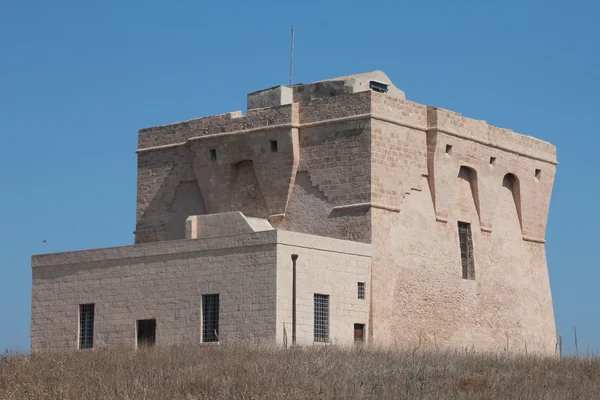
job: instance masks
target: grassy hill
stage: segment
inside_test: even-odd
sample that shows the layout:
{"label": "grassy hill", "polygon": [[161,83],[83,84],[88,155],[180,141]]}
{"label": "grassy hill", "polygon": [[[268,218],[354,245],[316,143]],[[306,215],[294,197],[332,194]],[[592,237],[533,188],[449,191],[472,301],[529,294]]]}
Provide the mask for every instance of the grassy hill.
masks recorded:
{"label": "grassy hill", "polygon": [[135,350],[120,349],[34,354],[29,355],[7,354],[0,356],[0,399],[59,399],[63,400],[128,399],[183,399],[366,399],[371,398],[394,399],[600,399],[600,359],[596,357],[565,358],[561,359],[503,354],[483,354],[461,351],[452,352],[350,349],[320,346],[305,348],[284,349],[255,345],[224,345],[207,346],[191,345],[178,347],[160,347]]}

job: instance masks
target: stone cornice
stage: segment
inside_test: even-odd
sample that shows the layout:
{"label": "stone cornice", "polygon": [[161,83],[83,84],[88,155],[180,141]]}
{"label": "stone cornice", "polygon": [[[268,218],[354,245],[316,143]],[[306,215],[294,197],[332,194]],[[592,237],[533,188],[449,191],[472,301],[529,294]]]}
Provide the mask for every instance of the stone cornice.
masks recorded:
{"label": "stone cornice", "polygon": [[224,138],[232,136],[277,130],[290,129],[299,129],[316,127],[325,125],[351,122],[363,120],[372,119],[424,132],[435,131],[477,143],[532,159],[556,165],[559,164],[555,159],[540,157],[482,140],[462,135],[460,133],[438,128],[437,126],[429,127],[420,126],[385,117],[375,113],[364,113],[351,116],[329,119],[301,124],[292,123],[272,125],[235,131],[197,136],[189,138],[185,141],[166,145],[155,146],[138,149],[136,153],[141,153],[166,149],[182,146],[184,146],[189,142]]}
{"label": "stone cornice", "polygon": [[559,165],[557,161],[549,158],[545,158],[539,157],[529,154],[508,148],[500,145],[495,144],[482,140],[470,137],[467,137],[456,132],[451,131],[443,129],[442,129],[435,126],[427,128],[427,131],[434,131],[477,143],[498,149],[504,151],[509,152],[521,156],[555,165]]}
{"label": "stone cornice", "polygon": [[366,202],[364,203],[359,203],[344,205],[337,206],[333,207],[332,211],[342,211],[355,209],[368,208],[374,208],[381,209],[394,212],[400,212],[400,208],[372,202]]}

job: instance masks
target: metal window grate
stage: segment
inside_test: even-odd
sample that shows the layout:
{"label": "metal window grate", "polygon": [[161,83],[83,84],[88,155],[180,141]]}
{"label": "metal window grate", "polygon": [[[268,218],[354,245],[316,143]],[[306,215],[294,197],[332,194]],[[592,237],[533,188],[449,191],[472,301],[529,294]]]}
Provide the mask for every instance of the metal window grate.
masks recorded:
{"label": "metal window grate", "polygon": [[366,290],[365,283],[363,282],[358,282],[357,286],[358,298],[359,299],[365,299],[366,295]]}
{"label": "metal window grate", "polygon": [[369,84],[370,89],[377,92],[383,93],[387,93],[388,91],[388,85],[382,82],[374,81],[370,81]]}
{"label": "metal window grate", "polygon": [[314,342],[328,342],[329,338],[329,295],[319,294],[314,294]]}
{"label": "metal window grate", "polygon": [[93,347],[94,331],[94,316],[95,304],[81,304],[79,307],[79,320],[80,324],[79,329],[79,349],[89,349]]}
{"label": "metal window grate", "polygon": [[471,226],[469,223],[462,222],[458,222],[458,227],[460,247],[462,268],[463,275],[463,279],[475,280],[475,271],[473,251],[473,246]]}
{"label": "metal window grate", "polygon": [[203,295],[202,300],[202,342],[219,342],[219,294],[209,294],[207,295]]}

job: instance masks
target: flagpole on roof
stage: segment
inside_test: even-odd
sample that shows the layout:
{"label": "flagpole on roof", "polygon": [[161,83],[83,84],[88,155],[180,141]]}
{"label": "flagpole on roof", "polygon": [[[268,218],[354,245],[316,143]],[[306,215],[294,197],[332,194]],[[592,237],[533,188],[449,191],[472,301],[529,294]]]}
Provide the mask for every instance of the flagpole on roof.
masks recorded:
{"label": "flagpole on roof", "polygon": [[289,82],[291,87],[292,84],[293,78],[293,67],[294,47],[294,26],[292,26],[291,31],[291,48],[290,67],[290,77]]}

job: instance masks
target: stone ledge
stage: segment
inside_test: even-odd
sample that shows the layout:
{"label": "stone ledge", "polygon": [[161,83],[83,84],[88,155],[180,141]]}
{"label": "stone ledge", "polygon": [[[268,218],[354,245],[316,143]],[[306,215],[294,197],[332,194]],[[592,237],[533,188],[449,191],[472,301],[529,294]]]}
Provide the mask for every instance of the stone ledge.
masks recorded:
{"label": "stone ledge", "polygon": [[[371,119],[392,124],[403,127],[424,132],[430,131],[434,131],[477,143],[528,158],[556,165],[558,165],[558,161],[554,158],[549,158],[537,156],[530,153],[510,148],[488,141],[440,128],[436,126],[430,127],[419,126],[394,119],[389,118],[373,113],[364,113],[355,115],[312,122],[301,124],[291,123],[272,125],[267,125],[248,129],[191,137],[181,142],[163,145],[146,147],[142,147],[135,151],[139,154],[146,152],[166,149],[183,146],[190,142],[199,140],[263,132],[281,129],[298,129],[309,128],[326,125]],[[511,133],[517,136],[527,137],[527,136],[516,133]],[[539,139],[531,137],[532,140],[540,141]]]}
{"label": "stone ledge", "polygon": [[[427,131],[430,131],[445,134],[484,145],[490,147],[494,148],[511,153],[524,157],[551,164],[558,165],[558,161],[555,159],[540,157],[529,153],[514,149],[509,148],[489,141],[460,134],[460,133],[452,131],[439,128],[436,126],[427,128]],[[524,135],[513,133],[515,135],[524,136]],[[540,141],[536,138],[535,138],[531,139]]]}
{"label": "stone ledge", "polygon": [[32,256],[32,268],[50,266],[98,262],[112,260],[130,259],[196,252],[219,250],[231,248],[248,247],[275,244],[277,235],[274,230],[260,232],[211,238],[166,241],[145,243],[126,246],[103,248],[48,254],[36,255]]}
{"label": "stone ledge", "polygon": [[378,203],[368,202],[363,203],[359,203],[343,205],[333,207],[332,211],[342,211],[356,209],[365,209],[374,208],[381,209],[393,212],[400,212],[400,208],[386,205]]}
{"label": "stone ledge", "polygon": [[537,238],[525,235],[522,236],[524,237],[522,237],[524,241],[528,241],[530,242],[543,244],[547,242],[546,241],[545,239]]}
{"label": "stone ledge", "polygon": [[145,243],[125,246],[36,255],[32,256],[32,268],[58,266],[93,263],[107,261],[146,258],[151,257],[228,249],[280,244],[333,252],[350,254],[371,257],[371,245],[362,243],[294,232],[273,229],[258,232],[208,238],[179,240]]}

